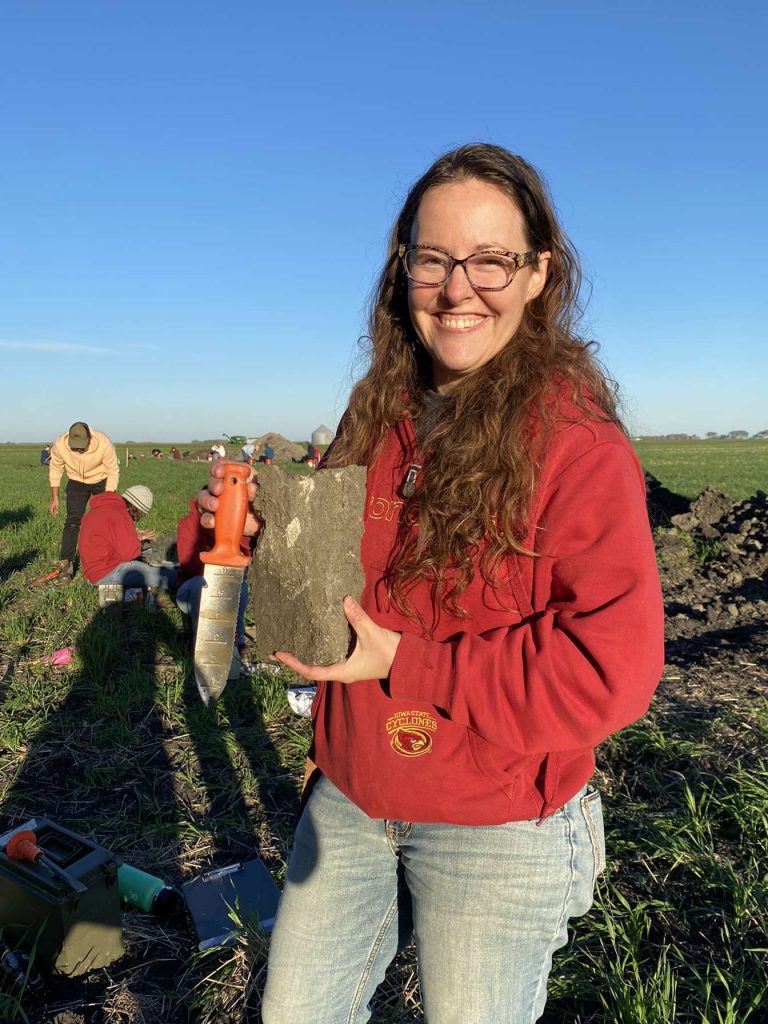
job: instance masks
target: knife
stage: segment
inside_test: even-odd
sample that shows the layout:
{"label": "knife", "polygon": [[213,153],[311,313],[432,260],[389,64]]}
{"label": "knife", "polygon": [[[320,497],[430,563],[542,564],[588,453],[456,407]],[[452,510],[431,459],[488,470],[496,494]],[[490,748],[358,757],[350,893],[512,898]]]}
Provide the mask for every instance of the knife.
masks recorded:
{"label": "knife", "polygon": [[245,567],[250,564],[250,556],[242,553],[240,544],[248,508],[247,483],[253,472],[247,464],[226,462],[223,480],[224,489],[219,496],[219,507],[215,514],[214,548],[199,555],[204,565],[204,578],[194,648],[194,667],[196,683],[203,701],[207,705],[218,698],[226,686],[232,662],[238,609]]}

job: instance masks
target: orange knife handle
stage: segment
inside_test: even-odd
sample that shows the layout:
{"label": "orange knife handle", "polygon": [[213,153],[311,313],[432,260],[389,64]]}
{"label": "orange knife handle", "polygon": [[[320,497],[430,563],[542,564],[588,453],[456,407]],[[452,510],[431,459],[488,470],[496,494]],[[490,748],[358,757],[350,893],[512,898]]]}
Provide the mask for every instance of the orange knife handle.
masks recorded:
{"label": "orange knife handle", "polygon": [[244,568],[250,564],[251,557],[241,552],[240,543],[248,510],[247,484],[252,472],[247,464],[225,462],[224,489],[219,496],[219,507],[215,514],[214,547],[209,551],[201,553],[200,557],[203,564],[212,564],[232,568]]}

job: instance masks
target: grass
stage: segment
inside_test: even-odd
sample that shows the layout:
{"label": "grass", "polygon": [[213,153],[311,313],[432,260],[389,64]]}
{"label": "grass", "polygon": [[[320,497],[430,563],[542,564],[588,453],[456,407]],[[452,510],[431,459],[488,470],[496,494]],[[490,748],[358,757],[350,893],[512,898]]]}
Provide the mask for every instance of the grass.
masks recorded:
{"label": "grass", "polygon": [[[177,885],[204,867],[259,855],[281,882],[291,841],[309,735],[308,722],[291,714],[285,698],[285,677],[264,674],[229,685],[219,705],[207,710],[197,698],[178,612],[126,606],[121,617],[97,612],[95,591],[80,579],[65,589],[33,590],[29,584],[56,559],[62,524],[49,516],[47,474],[36,462],[36,450],[0,448],[0,831],[39,813],[92,838],[129,862]],[[592,913],[575,924],[573,941],[555,959],[543,1024],[757,1024],[768,1019],[766,948],[768,797],[768,713],[763,666],[744,667],[758,695],[713,694],[707,684],[685,704],[675,694],[675,669],[668,669],[662,697],[645,719],[602,744],[597,779],[605,798],[608,862]],[[91,1022],[256,1021],[268,945],[252,920],[234,947],[197,953],[188,929],[127,910],[123,917],[127,957],[81,982],[54,978],[46,984],[47,1011],[72,1009]],[[205,464],[163,462],[129,463],[120,484],[147,483],[157,499],[146,526],[170,537],[190,498],[207,478]],[[674,445],[654,445],[646,464],[669,489],[695,494],[712,481],[712,460],[738,454],[739,443],[697,442],[693,456],[666,474],[653,459],[671,458]],[[422,1020],[412,948],[400,956],[376,998],[374,1024],[398,1024]],[[0,989],[0,1021],[43,1023],[39,1002]],[[72,643],[78,652],[69,670],[55,670],[40,659]],[[755,481],[768,448],[751,441],[743,446]]]}
{"label": "grass", "polygon": [[758,490],[768,490],[768,440],[740,441],[703,440],[699,441],[634,441],[633,445],[644,468],[658,478],[667,489],[693,499],[707,486],[711,486],[727,494],[737,502],[752,495]]}
{"label": "grass", "polygon": [[765,907],[768,894],[765,847],[768,773],[753,752],[764,754],[768,735],[752,714],[739,715],[736,723],[750,763],[729,762],[722,747],[722,720],[679,722],[677,737],[662,730],[658,712],[607,742],[600,754],[611,827],[606,842],[618,858],[601,883],[596,912],[577,925],[575,942],[556,973],[546,1020],[567,1020],[554,1007],[573,1003],[596,1006],[591,1020],[624,1024],[676,1021],[706,1024],[763,1020],[768,1000],[768,977],[765,966]]}

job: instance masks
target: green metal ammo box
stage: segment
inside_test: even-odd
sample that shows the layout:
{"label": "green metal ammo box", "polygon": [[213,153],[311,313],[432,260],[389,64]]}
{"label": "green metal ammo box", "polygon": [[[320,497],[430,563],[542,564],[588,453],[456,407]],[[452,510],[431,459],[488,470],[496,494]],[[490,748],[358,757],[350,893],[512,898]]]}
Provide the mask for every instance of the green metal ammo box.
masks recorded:
{"label": "green metal ammo box", "polygon": [[[124,953],[117,874],[120,862],[108,850],[39,816],[0,835],[0,936],[11,945],[18,945],[30,952],[34,947],[36,963],[71,977],[108,965]],[[72,885],[42,865],[9,858],[5,851],[11,836],[22,828],[36,832],[36,843],[53,863],[70,875],[80,885]]]}

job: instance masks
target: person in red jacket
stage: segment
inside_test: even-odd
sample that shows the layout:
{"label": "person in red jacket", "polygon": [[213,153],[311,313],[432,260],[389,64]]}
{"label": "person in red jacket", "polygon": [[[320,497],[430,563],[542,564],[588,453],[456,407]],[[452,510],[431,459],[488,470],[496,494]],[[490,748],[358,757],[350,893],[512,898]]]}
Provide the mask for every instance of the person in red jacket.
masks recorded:
{"label": "person in red jacket", "polygon": [[140,560],[142,539],[156,539],[153,531],[137,531],[135,524],[152,509],[153,492],[145,485],[133,485],[120,495],[113,492],[97,493],[91,498],[89,508],[82,520],[80,531],[79,549],[83,574],[94,585],[114,584],[126,587],[161,588],[173,589],[176,584],[176,572],[168,566],[149,564]]}
{"label": "person in red jacket", "polygon": [[[177,558],[180,566],[177,572],[178,589],[175,595],[175,602],[182,612],[190,616],[195,630],[200,606],[200,596],[204,583],[203,574],[204,566],[200,558],[200,553],[213,548],[214,538],[212,531],[202,526],[196,500],[189,501],[189,512],[177,524]],[[248,599],[248,588],[244,578],[242,585],[236,625],[235,644],[242,655],[245,642],[245,615]],[[252,541],[250,537],[244,537],[241,542],[243,552],[250,555]],[[247,663],[243,662],[241,668],[245,668]]]}
{"label": "person in red jacket", "polygon": [[[361,559],[366,581],[360,599],[343,602],[357,642],[345,663],[319,667],[278,651],[278,660],[319,685],[313,708],[312,760],[318,768],[299,822],[272,939],[262,1013],[264,1024],[330,1024],[368,1021],[370,999],[401,943],[415,934],[424,1013],[430,1024],[531,1024],[542,1016],[553,953],[567,942],[568,919],[587,913],[605,856],[600,795],[591,783],[596,744],[645,713],[663,666],[662,601],[646,508],[643,473],[618,419],[614,390],[577,330],[580,275],[577,256],[557,220],[544,183],[527,161],[497,146],[476,143],[440,157],[412,187],[394,226],[370,317],[371,356],[321,468],[363,464],[369,467]],[[223,482],[217,469],[200,499],[207,525],[214,518]]]}

